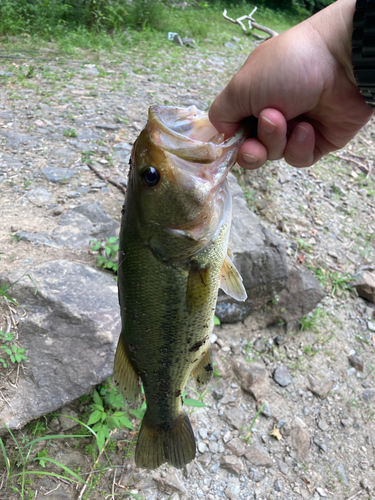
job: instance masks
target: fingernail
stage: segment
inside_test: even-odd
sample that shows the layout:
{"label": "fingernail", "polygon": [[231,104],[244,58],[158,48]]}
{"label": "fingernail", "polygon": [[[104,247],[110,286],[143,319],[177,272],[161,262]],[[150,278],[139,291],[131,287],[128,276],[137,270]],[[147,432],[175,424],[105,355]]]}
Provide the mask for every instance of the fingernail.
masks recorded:
{"label": "fingernail", "polygon": [[259,158],[254,156],[247,153],[243,153],[242,156],[243,161],[250,164],[253,164],[259,161]]}
{"label": "fingernail", "polygon": [[309,131],[305,128],[302,126],[297,126],[294,132],[294,135],[297,141],[298,142],[303,143],[306,138],[308,135]]}
{"label": "fingernail", "polygon": [[264,116],[261,116],[261,126],[264,132],[268,133],[266,134],[271,134],[275,129],[276,128],[276,124]]}

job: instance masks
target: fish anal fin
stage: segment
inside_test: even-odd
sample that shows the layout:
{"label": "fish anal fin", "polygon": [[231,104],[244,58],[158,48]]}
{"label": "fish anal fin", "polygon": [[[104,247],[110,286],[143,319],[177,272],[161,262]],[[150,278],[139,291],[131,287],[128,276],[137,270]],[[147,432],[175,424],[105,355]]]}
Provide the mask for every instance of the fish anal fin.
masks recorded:
{"label": "fish anal fin", "polygon": [[186,298],[187,308],[190,313],[195,312],[205,306],[206,302],[210,295],[210,266],[200,267],[196,263],[192,262],[190,266],[189,274],[187,284]]}
{"label": "fish anal fin", "polygon": [[123,342],[121,334],[120,336],[116,351],[114,365],[114,380],[117,388],[124,398],[130,402],[136,401],[140,394],[139,378],[130,362],[125,350],[124,342]]}
{"label": "fish anal fin", "polygon": [[154,469],[166,462],[177,468],[182,468],[195,458],[196,450],[196,445],[194,435],[189,418],[185,412],[181,412],[171,426],[163,428],[153,425],[146,410],[139,433],[135,453],[135,462],[138,467],[149,469]]}
{"label": "fish anal fin", "polygon": [[239,301],[245,301],[247,297],[246,291],[244,287],[242,278],[239,273],[228,254],[224,261],[221,272],[221,278],[220,287],[226,294]]}
{"label": "fish anal fin", "polygon": [[200,388],[205,385],[211,380],[213,373],[213,364],[212,359],[211,346],[209,346],[199,362],[197,366],[193,369],[192,374],[196,382],[197,388]]}

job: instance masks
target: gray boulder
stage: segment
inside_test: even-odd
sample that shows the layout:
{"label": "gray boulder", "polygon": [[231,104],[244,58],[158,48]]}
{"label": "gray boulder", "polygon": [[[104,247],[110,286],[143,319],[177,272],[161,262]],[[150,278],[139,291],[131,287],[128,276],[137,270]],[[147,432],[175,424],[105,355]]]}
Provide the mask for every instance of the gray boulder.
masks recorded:
{"label": "gray boulder", "polygon": [[[216,310],[216,314],[223,323],[230,323],[243,320],[250,315],[262,327],[282,321],[289,323],[298,320],[314,309],[321,300],[325,297],[326,293],[314,276],[305,271],[293,269],[288,270],[284,245],[274,234],[259,223],[258,219],[247,207],[243,193],[234,176],[229,173],[228,180],[233,200],[232,219],[229,246],[234,256],[234,262],[242,277],[248,296],[246,302],[238,302],[220,291]],[[280,295],[277,303],[273,300],[276,295]],[[266,310],[258,311],[267,304]]]}
{"label": "gray boulder", "polygon": [[281,319],[288,323],[300,319],[314,309],[326,295],[325,291],[320,285],[316,278],[306,271],[293,269],[289,270],[288,280],[285,287],[279,295],[279,299],[276,305],[272,308],[273,316],[273,322],[277,322]]}
{"label": "gray boulder", "polygon": [[[84,394],[93,386],[104,381],[112,375],[114,354],[121,327],[116,283],[112,275],[85,265],[60,260],[46,263],[27,271],[33,276],[34,284],[25,277],[12,287],[12,297],[27,311],[27,315],[19,319],[18,332],[20,345],[24,348],[27,359],[24,363],[24,369],[20,371],[20,378],[17,389],[7,396],[9,403],[0,410],[0,429],[19,427],[31,420],[55,410]],[[15,281],[22,273],[18,270],[16,274],[8,277],[10,282]]]}
{"label": "gray boulder", "polygon": [[284,245],[273,233],[261,225],[257,217],[248,208],[241,188],[233,175],[229,174],[228,178],[230,191],[233,199],[232,222],[229,243],[229,247],[233,254],[234,262],[242,277],[248,296],[245,302],[240,303],[222,293],[219,296],[216,313],[222,322],[235,322],[243,319],[269,301],[285,287],[288,276],[288,270],[286,260],[286,253]]}
{"label": "gray boulder", "polygon": [[120,223],[104,213],[98,202],[93,204],[89,203],[83,204],[63,213],[58,221],[58,226],[49,234],[45,232],[39,233],[30,233],[21,231],[15,234],[21,239],[36,244],[40,244],[58,247],[66,246],[71,248],[78,249],[89,245],[91,240],[100,240],[114,236],[118,236],[119,233]]}

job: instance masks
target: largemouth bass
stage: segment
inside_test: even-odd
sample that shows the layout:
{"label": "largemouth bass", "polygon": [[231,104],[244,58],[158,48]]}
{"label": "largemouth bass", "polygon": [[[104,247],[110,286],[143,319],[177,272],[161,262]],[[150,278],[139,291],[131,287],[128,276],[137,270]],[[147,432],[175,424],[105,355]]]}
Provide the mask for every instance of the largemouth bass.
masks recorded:
{"label": "largemouth bass", "polygon": [[211,379],[213,370],[209,338],[213,328],[215,307],[219,287],[241,302],[247,298],[240,276],[227,251],[231,214],[231,198],[227,185],[226,177],[246,134],[244,128],[225,141],[208,120],[208,115],[193,106],[185,109],[172,107],[150,107],[148,123],[136,141],[132,150],[127,191],[120,233],[118,279],[122,329],[115,357],[114,378],[119,390],[128,401],[135,401],[140,395],[140,379],[143,384],[147,407],[140,429],[135,454],[136,464],[140,467],[154,469],[166,462],[180,469],[194,459],[196,451],[195,439],[189,419],[183,409],[182,393],[191,373],[199,388]]}

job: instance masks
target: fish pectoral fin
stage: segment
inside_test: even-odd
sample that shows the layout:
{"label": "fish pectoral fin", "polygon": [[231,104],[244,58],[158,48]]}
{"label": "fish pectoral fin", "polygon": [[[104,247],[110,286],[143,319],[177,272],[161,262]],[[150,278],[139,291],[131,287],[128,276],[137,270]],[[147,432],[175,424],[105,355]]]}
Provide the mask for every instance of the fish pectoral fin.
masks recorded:
{"label": "fish pectoral fin", "polygon": [[186,296],[187,308],[190,313],[194,312],[204,307],[210,295],[210,269],[209,265],[203,268],[194,262],[191,262],[188,278]]}
{"label": "fish pectoral fin", "polygon": [[116,351],[114,365],[114,378],[116,386],[123,397],[130,402],[136,401],[140,394],[140,389],[139,378],[130,362],[125,350],[124,343],[122,339],[122,335],[120,335]]}
{"label": "fish pectoral fin", "polygon": [[200,388],[205,385],[211,380],[213,373],[213,364],[212,359],[211,346],[208,346],[208,348],[201,359],[196,367],[192,370],[192,374],[196,382],[197,388]]}
{"label": "fish pectoral fin", "polygon": [[166,462],[177,468],[182,468],[195,458],[196,451],[196,447],[194,435],[189,418],[183,410],[170,426],[162,428],[153,424],[147,410],[146,410],[139,433],[135,453],[135,462],[138,467],[150,469],[155,469]]}
{"label": "fish pectoral fin", "polygon": [[228,254],[224,261],[221,272],[221,278],[220,287],[226,294],[239,301],[245,301],[247,297],[246,291],[244,287],[242,278],[237,269]]}

